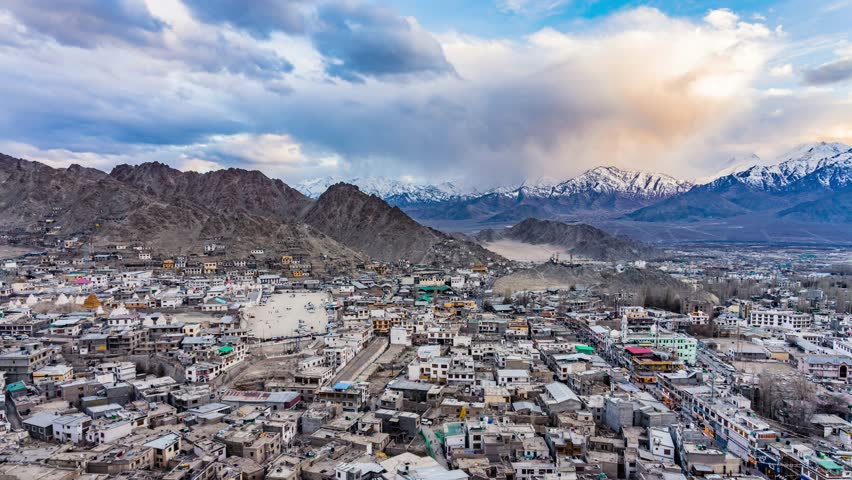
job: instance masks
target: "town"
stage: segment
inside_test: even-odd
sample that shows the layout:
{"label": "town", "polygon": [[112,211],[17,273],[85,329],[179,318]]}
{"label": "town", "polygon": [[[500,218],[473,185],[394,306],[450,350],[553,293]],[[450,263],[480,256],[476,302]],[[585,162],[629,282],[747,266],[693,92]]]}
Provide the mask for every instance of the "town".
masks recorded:
{"label": "town", "polygon": [[[3,261],[0,370],[4,389],[0,474],[37,479],[303,479],[322,480],[585,479],[770,478],[823,480],[852,478],[852,374],[852,304],[843,250],[736,250],[714,255],[711,248],[682,249],[666,260],[636,266],[585,261],[587,269],[654,269],[703,294],[669,298],[655,284],[613,294],[596,285],[505,291],[499,278],[529,266],[504,260],[460,267],[366,262],[343,272],[333,261],[294,251],[273,254],[257,247],[246,257],[229,256],[213,245],[200,255],[163,257],[135,244],[116,244],[100,251],[71,244],[12,256]],[[550,264],[569,264],[552,257]]]}

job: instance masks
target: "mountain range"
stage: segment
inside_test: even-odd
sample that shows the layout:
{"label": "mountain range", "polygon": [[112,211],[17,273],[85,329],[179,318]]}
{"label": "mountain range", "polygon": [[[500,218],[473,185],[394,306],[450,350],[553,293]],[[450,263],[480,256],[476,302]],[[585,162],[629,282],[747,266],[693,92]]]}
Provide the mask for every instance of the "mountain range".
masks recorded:
{"label": "mountain range", "polygon": [[852,187],[852,147],[839,143],[817,143],[799,146],[781,157],[780,162],[769,165],[756,165],[719,177],[708,183],[697,186],[684,193],[664,200],[626,215],[629,219],[647,222],[686,222],[707,219],[720,219],[759,214],[781,219],[788,218],[806,222],[852,222],[850,191]]}
{"label": "mountain range", "polygon": [[399,209],[348,184],[334,184],[316,199],[309,198],[279,180],[269,178],[260,172],[237,169],[220,170],[208,173],[182,172],[160,163],[116,166],[110,173],[74,165],[67,168],[55,168],[36,162],[0,155],[0,228],[8,238],[48,241],[52,238],[83,238],[100,247],[118,242],[140,243],[167,254],[198,252],[210,241],[227,245],[231,251],[247,253],[254,248],[263,248],[271,253],[296,250],[308,252],[313,257],[350,264],[368,258],[389,261],[406,260],[418,263],[443,263],[468,264],[500,257],[475,243],[454,237],[419,224]]}
{"label": "mountain range", "polygon": [[[799,146],[770,163],[756,157],[731,160],[717,177],[697,185],[665,175],[598,167],[565,181],[542,179],[477,191],[458,181],[426,186],[380,179],[354,179],[364,188],[330,178],[301,183],[295,188],[259,172],[232,168],[205,173],[183,172],[158,162],[117,166],[109,173],[76,165],[61,169],[0,154],[0,233],[10,239],[44,242],[80,237],[99,245],[121,242],[139,242],[168,253],[198,252],[208,241],[223,243],[231,250],[246,252],[259,247],[269,251],[304,250],[319,258],[351,263],[369,258],[387,261],[406,260],[418,263],[476,263],[502,258],[479,244],[498,238],[533,244],[559,245],[566,252],[598,259],[646,258],[650,252],[622,238],[623,234],[646,242],[711,241],[761,241],[847,243],[852,236],[852,147],[837,143],[814,143]],[[499,226],[476,237],[443,233],[447,229],[470,232]],[[565,225],[581,221],[593,226]],[[551,224],[528,219],[557,220]]]}
{"label": "mountain range", "polygon": [[[415,218],[423,220],[472,220],[484,222],[510,222],[532,217],[558,217],[568,212],[592,212],[602,210],[625,213],[688,190],[693,184],[662,174],[652,174],[613,167],[597,167],[578,176],[564,181],[541,178],[515,185],[493,187],[482,191],[460,188],[457,183],[449,182],[433,185],[424,185],[378,178],[355,178],[346,181],[360,186],[366,191],[382,198],[390,204],[400,207]],[[318,196],[326,185],[336,182],[336,178],[321,178],[298,183],[295,188],[312,197]]]}
{"label": "mountain range", "polygon": [[[455,182],[426,185],[379,178],[357,178],[348,180],[403,210],[417,220],[433,225],[452,224],[475,230],[489,225],[512,223],[531,217],[577,221],[619,220],[641,222],[693,222],[704,219],[723,219],[758,214],[775,221],[791,220],[814,223],[838,222],[852,223],[850,208],[850,190],[852,183],[852,148],[842,143],[815,142],[800,145],[777,158],[774,162],[765,162],[756,155],[731,158],[716,175],[690,182],[659,173],[648,173],[609,167],[597,167],[564,181],[538,179],[514,185],[493,187],[480,191],[462,188]],[[326,178],[301,182],[294,187],[310,197],[316,197],[336,179]]]}

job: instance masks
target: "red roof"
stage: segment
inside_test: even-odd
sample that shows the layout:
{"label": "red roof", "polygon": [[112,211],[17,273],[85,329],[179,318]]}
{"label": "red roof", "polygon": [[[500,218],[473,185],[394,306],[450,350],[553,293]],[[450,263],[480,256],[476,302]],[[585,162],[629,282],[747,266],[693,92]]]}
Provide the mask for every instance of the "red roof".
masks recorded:
{"label": "red roof", "polygon": [[626,347],[625,350],[629,353],[633,355],[638,355],[649,354],[653,353],[653,350],[649,349],[650,348],[638,347]]}

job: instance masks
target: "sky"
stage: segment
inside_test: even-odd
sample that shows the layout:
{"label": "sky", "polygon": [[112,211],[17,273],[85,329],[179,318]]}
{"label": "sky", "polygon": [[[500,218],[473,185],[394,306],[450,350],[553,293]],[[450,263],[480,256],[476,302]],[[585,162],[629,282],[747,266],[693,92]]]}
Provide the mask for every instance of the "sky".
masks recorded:
{"label": "sky", "polygon": [[183,170],[206,171],[234,167],[258,170],[291,184],[319,176],[354,177],[379,176],[425,183],[452,180],[487,186],[543,177],[566,179],[599,165],[666,173],[686,180],[704,177],[754,152],[767,162],[797,144],[815,141],[852,142],[852,0],[645,1],[585,0],[168,0],[6,0],[0,4],[0,152],[61,167],[75,163],[108,171],[117,164],[159,161]]}

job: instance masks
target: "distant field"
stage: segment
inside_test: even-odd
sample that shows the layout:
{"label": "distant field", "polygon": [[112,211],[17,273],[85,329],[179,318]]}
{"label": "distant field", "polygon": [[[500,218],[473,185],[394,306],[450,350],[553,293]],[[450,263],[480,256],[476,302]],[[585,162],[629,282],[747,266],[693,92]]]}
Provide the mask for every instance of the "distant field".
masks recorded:
{"label": "distant field", "polygon": [[16,258],[21,256],[29,252],[33,251],[33,249],[22,247],[7,246],[3,245],[4,246],[0,246],[0,259],[7,259]]}
{"label": "distant field", "polygon": [[[662,245],[715,243],[722,244],[743,244],[839,246],[847,247],[852,246],[852,224],[820,223],[806,223],[787,220],[782,221],[767,215],[753,214],[727,219],[707,220],[699,222],[642,222],[613,218],[584,216],[552,218],[570,223],[587,223],[615,235],[624,235],[646,243]],[[484,223],[473,220],[454,221],[450,220],[420,219],[414,218],[420,222],[436,229],[448,232],[472,233],[487,228],[501,228],[511,226],[513,222]]]}
{"label": "distant field", "polygon": [[508,259],[523,262],[541,262],[548,261],[553,253],[558,253],[562,254],[563,250],[561,247],[547,244],[532,245],[512,240],[500,240],[483,244],[484,247]]}

